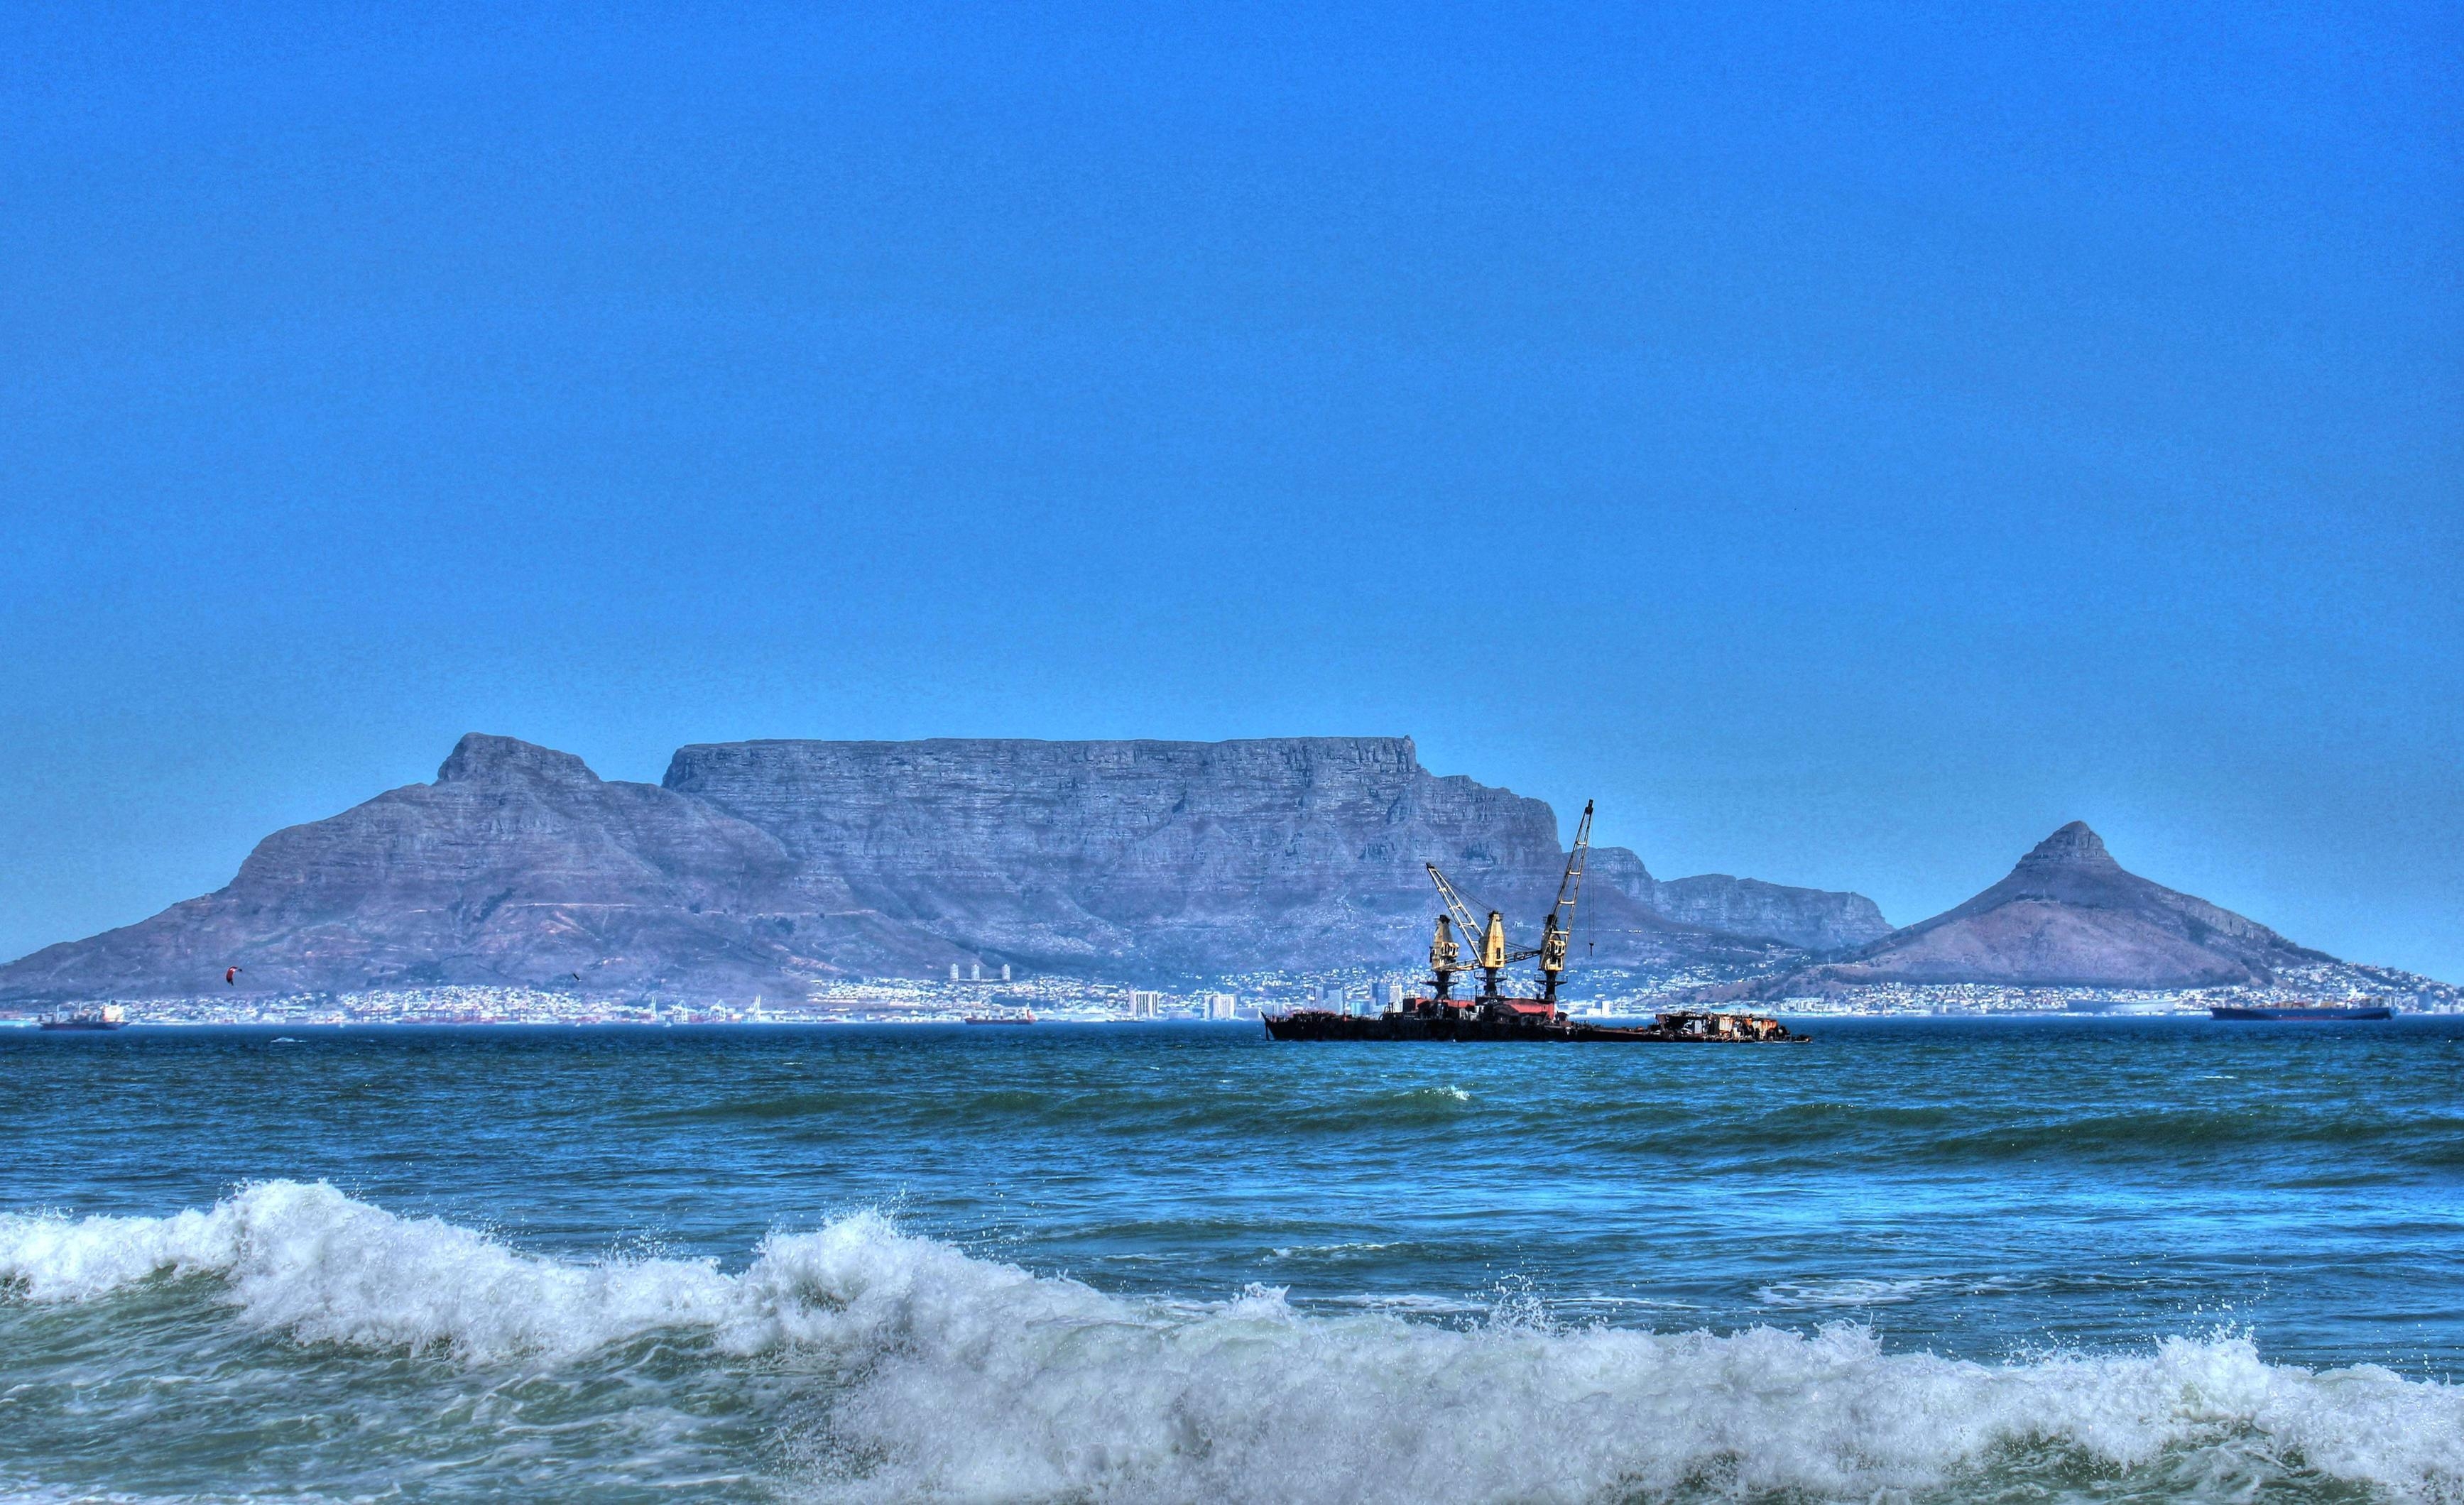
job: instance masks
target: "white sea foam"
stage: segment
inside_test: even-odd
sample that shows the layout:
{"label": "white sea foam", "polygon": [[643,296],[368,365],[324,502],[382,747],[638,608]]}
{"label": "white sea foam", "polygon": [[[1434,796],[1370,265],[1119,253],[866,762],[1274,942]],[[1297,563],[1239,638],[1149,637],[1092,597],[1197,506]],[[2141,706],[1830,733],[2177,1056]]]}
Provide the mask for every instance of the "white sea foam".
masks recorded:
{"label": "white sea foam", "polygon": [[1891,1279],[1848,1277],[1833,1279],[1781,1282],[1757,1291],[1760,1303],[1777,1309],[1808,1309],[1831,1307],[1861,1308],[1908,1302],[1951,1283],[1937,1277]]}
{"label": "white sea foam", "polygon": [[153,1276],[208,1276],[241,1320],[319,1341],[378,1348],[440,1347],[482,1364],[511,1354],[568,1356],[658,1329],[700,1334],[717,1355],[759,1353],[836,1378],[809,1452],[823,1493],[863,1497],[1286,1500],[1605,1499],[1706,1486],[1716,1492],[1796,1491],[1826,1498],[1940,1487],[2032,1450],[2235,1493],[2294,1467],[2421,1500],[2464,1501],[2464,1390],[2366,1366],[2321,1372],[2265,1363],[2245,1338],[2168,1339],[2149,1351],[1992,1364],[1882,1351],[1869,1331],[1843,1323],[1808,1336],[1768,1328],[1725,1335],[1556,1327],[1529,1314],[1466,1329],[1414,1322],[1388,1312],[1331,1317],[1298,1314],[1271,1288],[1205,1305],[1135,1302],[979,1259],[862,1213],[810,1233],[771,1236],[740,1276],[703,1261],[648,1259],[583,1265],[520,1254],[470,1229],[385,1213],[324,1185],[253,1185],[211,1209],[165,1218],[0,1216],[0,1276],[24,1301],[91,1301]]}
{"label": "white sea foam", "polygon": [[1391,1241],[1348,1241],[1320,1245],[1275,1246],[1269,1252],[1276,1259],[1316,1257],[1339,1258],[1390,1250],[1397,1246]]}

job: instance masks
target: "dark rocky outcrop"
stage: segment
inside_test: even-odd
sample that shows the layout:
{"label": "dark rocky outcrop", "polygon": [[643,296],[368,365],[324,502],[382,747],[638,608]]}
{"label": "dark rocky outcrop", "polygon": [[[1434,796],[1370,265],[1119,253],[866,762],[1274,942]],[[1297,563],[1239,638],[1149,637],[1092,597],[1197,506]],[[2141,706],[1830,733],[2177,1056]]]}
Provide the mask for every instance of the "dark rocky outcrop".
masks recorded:
{"label": "dark rocky outcrop", "polygon": [[[432,783],[395,790],[332,818],[278,832],[258,845],[229,886],[125,928],[39,951],[0,971],[0,997],[177,995],[220,991],[224,967],[239,964],[247,992],[300,992],[449,983],[581,984],[593,992],[791,992],[825,973],[918,973],[970,959],[1102,975],[1196,974],[1409,962],[1424,945],[1434,905],[1421,863],[1436,861],[1473,897],[1527,923],[1548,905],[1565,857],[1547,804],[1420,767],[1408,738],[1287,738],[1215,743],[946,740],[900,743],[753,742],[683,748],[660,786],[601,780],[571,753],[476,733],[458,744]],[[1578,929],[1587,961],[1646,966],[1857,944],[1887,928],[1869,900],[1719,877],[1655,881],[1631,851],[1598,852]]]}
{"label": "dark rocky outcrop", "polygon": [[1781,996],[1886,983],[1930,984],[1975,983],[2017,987],[2078,987],[2149,990],[2267,983],[2281,970],[2334,959],[2298,946],[2258,923],[2129,873],[2113,859],[2099,837],[2083,823],[2072,821],[2026,854],[2008,877],[1955,908],[1890,934],[1837,960],[1760,983],[1752,991],[1764,996]]}

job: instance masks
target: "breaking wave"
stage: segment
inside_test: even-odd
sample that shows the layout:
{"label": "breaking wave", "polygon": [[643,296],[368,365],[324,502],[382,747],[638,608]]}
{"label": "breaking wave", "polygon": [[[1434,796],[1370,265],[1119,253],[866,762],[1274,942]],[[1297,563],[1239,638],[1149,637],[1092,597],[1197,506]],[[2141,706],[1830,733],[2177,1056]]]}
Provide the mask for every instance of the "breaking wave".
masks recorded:
{"label": "breaking wave", "polygon": [[342,1350],[426,1351],[466,1365],[557,1363],[655,1333],[707,1350],[713,1363],[793,1367],[817,1376],[825,1403],[780,1425],[810,1489],[841,1498],[1586,1500],[1780,1493],[1825,1497],[1962,1490],[2001,1479],[2017,1494],[2248,1495],[2286,1476],[2418,1500],[2464,1502],[2464,1390],[2366,1365],[2322,1372],[2265,1363],[2245,1337],[2172,1338],[2132,1354],[2057,1354],[2000,1365],[1883,1350],[1863,1327],[1672,1333],[1557,1325],[1521,1306],[1469,1327],[1441,1327],[1393,1314],[1302,1315],[1267,1287],[1214,1303],[1144,1303],[979,1259],[868,1212],[764,1240],[741,1274],[706,1260],[646,1258],[580,1263],[530,1255],[453,1223],[394,1215],[317,1182],[252,1184],[211,1208],[160,1218],[0,1215],[0,1280],[18,1303],[99,1303],[145,1282],[195,1280],[240,1323]]}

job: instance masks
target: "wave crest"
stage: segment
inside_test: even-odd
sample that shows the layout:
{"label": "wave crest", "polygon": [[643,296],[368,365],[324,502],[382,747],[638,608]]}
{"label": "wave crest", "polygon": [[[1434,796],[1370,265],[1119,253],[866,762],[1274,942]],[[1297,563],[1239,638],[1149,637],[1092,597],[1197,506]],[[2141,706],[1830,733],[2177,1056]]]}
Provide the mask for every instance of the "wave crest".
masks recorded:
{"label": "wave crest", "polygon": [[1293,1499],[1596,1499],[1687,1491],[1854,1494],[1932,1488],[2047,1449],[2074,1472],[2188,1468],[2226,1493],[2299,1469],[2426,1500],[2464,1501],[2464,1391],[2367,1366],[2320,1372],[2265,1363],[2246,1338],[2167,1339],[2149,1351],[1995,1364],[1884,1351],[1863,1327],[1675,1333],[1556,1326],[1527,1314],[1466,1332],[1377,1314],[1334,1318],[1298,1314],[1270,1287],[1204,1305],[1139,1303],[971,1256],[866,1212],[764,1241],[739,1276],[706,1260],[639,1259],[585,1264],[536,1257],[441,1219],[399,1217],[319,1183],[265,1182],[170,1218],[0,1215],[0,1279],[30,1302],[90,1301],[156,1276],[211,1276],[242,1320],[313,1341],[381,1349],[442,1348],[476,1363],[520,1353],[556,1359],[665,1329],[694,1333],[720,1354],[789,1353],[830,1379],[825,1418],[806,1451],[831,1492],[869,1496]]}

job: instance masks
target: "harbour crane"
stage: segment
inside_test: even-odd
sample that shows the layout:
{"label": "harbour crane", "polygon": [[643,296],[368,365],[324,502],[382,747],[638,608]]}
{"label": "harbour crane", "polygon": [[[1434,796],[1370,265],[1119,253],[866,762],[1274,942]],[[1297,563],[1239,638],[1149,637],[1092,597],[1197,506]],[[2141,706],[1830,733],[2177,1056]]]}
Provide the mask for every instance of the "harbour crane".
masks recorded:
{"label": "harbour crane", "polygon": [[1442,1002],[1448,998],[1453,977],[1462,968],[1460,948],[1454,937],[1451,917],[1441,913],[1437,919],[1429,958],[1435,983],[1435,997]]}
{"label": "harbour crane", "polygon": [[1449,917],[1467,939],[1475,937],[1476,956],[1470,965],[1484,972],[1482,998],[1497,997],[1499,972],[1515,958],[1508,954],[1501,912],[1491,909],[1485,926],[1474,921],[1471,909],[1435,863],[1423,863],[1450,914],[1439,917],[1437,935],[1432,947],[1432,967],[1437,975],[1437,997],[1446,997],[1453,971],[1463,970],[1459,950],[1448,931]]}
{"label": "harbour crane", "polygon": [[1544,921],[1542,940],[1537,951],[1545,999],[1553,1012],[1558,988],[1565,971],[1572,926],[1585,873],[1595,803],[1587,800],[1554,905]]}
{"label": "harbour crane", "polygon": [[1537,957],[1539,961],[1544,999],[1552,1010],[1566,966],[1572,925],[1586,868],[1595,804],[1587,800],[1554,903],[1544,920],[1539,947],[1510,950],[1501,911],[1490,909],[1485,925],[1474,921],[1472,909],[1435,863],[1424,864],[1448,911],[1438,918],[1429,958],[1439,1001],[1447,999],[1454,974],[1467,969],[1453,932],[1459,928],[1465,938],[1477,937],[1475,957],[1468,966],[1483,972],[1482,1000],[1498,999],[1500,975],[1506,967]]}

